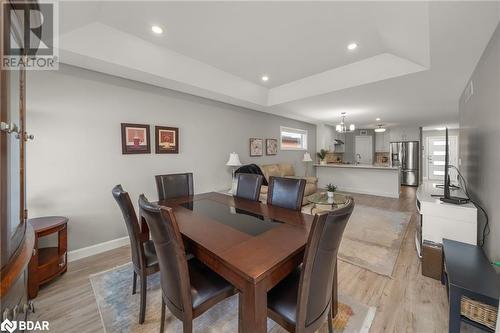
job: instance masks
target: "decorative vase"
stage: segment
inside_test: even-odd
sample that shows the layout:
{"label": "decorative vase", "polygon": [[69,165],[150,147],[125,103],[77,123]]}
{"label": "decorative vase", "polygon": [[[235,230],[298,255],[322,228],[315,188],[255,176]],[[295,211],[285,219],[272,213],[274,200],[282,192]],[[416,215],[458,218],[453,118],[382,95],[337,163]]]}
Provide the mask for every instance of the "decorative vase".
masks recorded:
{"label": "decorative vase", "polygon": [[320,165],[326,165],[327,164],[326,160],[322,159],[324,160],[320,160]]}
{"label": "decorative vase", "polygon": [[327,195],[329,198],[333,198],[334,196],[334,192],[332,191],[327,191]]}

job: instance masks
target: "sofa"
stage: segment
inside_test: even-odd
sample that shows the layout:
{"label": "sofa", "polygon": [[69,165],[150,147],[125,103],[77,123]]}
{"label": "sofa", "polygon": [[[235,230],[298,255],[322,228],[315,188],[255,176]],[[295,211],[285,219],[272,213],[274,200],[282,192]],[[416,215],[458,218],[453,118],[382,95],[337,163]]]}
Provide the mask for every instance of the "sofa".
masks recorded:
{"label": "sofa", "polygon": [[[303,177],[295,175],[295,171],[292,164],[284,163],[280,163],[278,164],[259,165],[259,166],[267,181],[269,181],[270,176],[280,177],[297,178],[302,178],[306,180],[306,184],[303,201],[303,205],[309,204],[306,197],[317,192],[317,177]],[[267,199],[268,187],[263,185],[261,188],[260,200],[265,203]]]}

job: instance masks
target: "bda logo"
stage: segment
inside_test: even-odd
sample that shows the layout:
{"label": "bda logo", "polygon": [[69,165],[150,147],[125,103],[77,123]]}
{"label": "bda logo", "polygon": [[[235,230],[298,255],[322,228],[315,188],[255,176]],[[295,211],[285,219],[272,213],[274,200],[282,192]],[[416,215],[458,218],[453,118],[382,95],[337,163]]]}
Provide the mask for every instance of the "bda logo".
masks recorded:
{"label": "bda logo", "polygon": [[7,331],[11,333],[13,333],[17,328],[17,322],[8,320],[9,319],[5,319],[0,325],[0,330],[3,331]]}

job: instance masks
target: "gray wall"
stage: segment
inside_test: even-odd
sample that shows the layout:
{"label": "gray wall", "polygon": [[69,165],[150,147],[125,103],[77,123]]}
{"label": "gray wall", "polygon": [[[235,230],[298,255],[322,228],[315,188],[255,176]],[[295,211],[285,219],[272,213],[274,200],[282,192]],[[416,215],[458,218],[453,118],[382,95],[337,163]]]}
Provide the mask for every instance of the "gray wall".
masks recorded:
{"label": "gray wall", "polygon": [[[474,95],[466,102],[462,95],[459,104],[459,119],[460,123],[459,154],[461,161],[460,168],[468,182],[473,199],[477,200],[488,212],[490,220],[491,234],[487,239],[485,249],[490,259],[495,260],[500,259],[500,208],[498,194],[500,187],[500,174],[499,169],[500,159],[500,29],[498,25],[471,78],[473,84]],[[479,213],[480,219],[480,232],[484,223],[483,215]]]}
{"label": "gray wall", "polygon": [[[302,161],[303,151],[279,151],[277,156],[249,157],[249,138],[279,138],[280,125],[308,130],[308,149],[311,154],[316,152],[316,129],[314,125],[205,99],[177,92],[72,67],[62,66],[58,72],[44,71],[31,71],[28,75],[28,132],[35,134],[35,140],[28,144],[27,164],[28,176],[28,206],[30,216],[60,215],[69,216],[69,246],[72,250],[126,236],[126,231],[120,212],[110,193],[112,187],[120,183],[130,192],[134,205],[139,194],[144,193],[152,200],[158,199],[153,176],[157,174],[189,171],[194,173],[195,189],[197,193],[228,188],[231,182],[231,171],[225,164],[231,151],[239,153],[242,163],[267,163],[292,162],[298,174],[305,173]],[[153,130],[155,125],[180,127],[180,153],[176,155],[154,153],[146,155],[121,155],[120,126],[121,122],[149,124]],[[154,142],[154,130],[150,138]]]}

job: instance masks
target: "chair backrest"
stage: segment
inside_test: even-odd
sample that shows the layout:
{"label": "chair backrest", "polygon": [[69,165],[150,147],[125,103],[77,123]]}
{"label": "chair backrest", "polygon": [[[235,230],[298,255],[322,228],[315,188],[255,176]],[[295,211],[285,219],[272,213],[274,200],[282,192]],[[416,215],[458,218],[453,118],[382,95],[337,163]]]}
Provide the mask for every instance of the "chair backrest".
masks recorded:
{"label": "chair backrest", "polygon": [[133,264],[138,268],[141,268],[143,255],[143,250],[142,245],[140,241],[140,228],[135,210],[130,199],[128,192],[124,191],[121,185],[116,185],[112,190],[112,194],[121,210],[128,232],[131,245],[132,259]]}
{"label": "chair backrest", "polygon": [[294,178],[270,177],[269,182],[267,201],[268,204],[285,208],[299,211],[301,210],[304,193],[306,184],[306,180],[302,179]]}
{"label": "chair backrest", "polygon": [[139,198],[139,204],[141,211],[141,217],[144,218],[150,230],[155,249],[158,259],[160,270],[160,280],[163,298],[169,309],[178,317],[188,312],[192,311],[190,288],[190,282],[187,263],[184,246],[177,222],[171,208],[161,206],[149,202],[145,196],[141,195]]}
{"label": "chair backrest", "polygon": [[157,187],[159,200],[165,200],[171,198],[185,196],[189,196],[194,194],[193,185],[193,173],[181,173],[179,174],[175,174],[159,175],[155,176]]}
{"label": "chair backrest", "polygon": [[255,174],[240,173],[236,175],[237,179],[237,188],[235,196],[237,197],[255,201],[259,200],[261,186],[263,181],[263,176]]}
{"label": "chair backrest", "polygon": [[324,212],[315,216],[308,240],[304,257],[303,266],[300,280],[297,310],[297,327],[299,332],[304,331],[307,326],[307,331],[313,331],[323,324],[328,314],[328,310],[331,305],[334,274],[336,266],[338,249],[339,249],[343,233],[354,207],[354,200],[349,197],[346,206],[338,210],[330,212]]}

